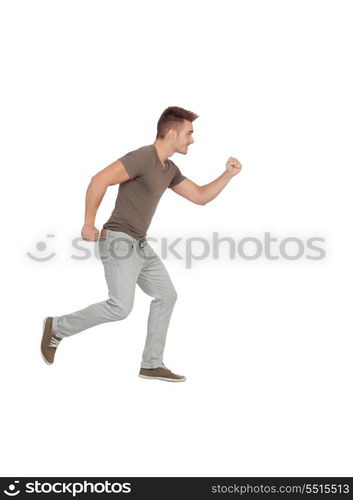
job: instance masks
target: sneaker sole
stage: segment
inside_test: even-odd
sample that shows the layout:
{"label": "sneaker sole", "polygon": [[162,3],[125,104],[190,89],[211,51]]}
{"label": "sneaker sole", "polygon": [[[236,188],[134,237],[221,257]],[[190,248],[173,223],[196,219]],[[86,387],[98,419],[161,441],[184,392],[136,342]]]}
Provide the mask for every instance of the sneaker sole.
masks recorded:
{"label": "sneaker sole", "polygon": [[186,377],[185,377],[181,379],[175,379],[160,377],[156,377],[143,375],[139,374],[139,377],[147,379],[162,380],[162,381],[175,382],[184,382],[186,379]]}
{"label": "sneaker sole", "polygon": [[[49,317],[45,317],[43,323],[42,335],[41,342],[42,343],[44,335],[45,328],[46,322],[48,318]],[[42,347],[40,345],[40,349],[41,355],[46,364],[50,365],[54,364],[49,362],[48,362],[44,356],[42,351]]]}

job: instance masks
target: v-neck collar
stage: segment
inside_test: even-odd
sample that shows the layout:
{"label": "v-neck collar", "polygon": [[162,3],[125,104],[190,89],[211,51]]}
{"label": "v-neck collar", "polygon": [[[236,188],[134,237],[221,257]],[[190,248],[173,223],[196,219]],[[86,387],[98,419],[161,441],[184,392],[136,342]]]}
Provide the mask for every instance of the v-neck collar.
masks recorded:
{"label": "v-neck collar", "polygon": [[[154,144],[152,144],[152,149],[153,147],[154,152],[159,164],[161,167],[163,172],[167,171],[168,169],[168,163],[164,165],[162,163],[158,155],[157,149],[156,148]],[[165,161],[168,162],[168,160]]]}

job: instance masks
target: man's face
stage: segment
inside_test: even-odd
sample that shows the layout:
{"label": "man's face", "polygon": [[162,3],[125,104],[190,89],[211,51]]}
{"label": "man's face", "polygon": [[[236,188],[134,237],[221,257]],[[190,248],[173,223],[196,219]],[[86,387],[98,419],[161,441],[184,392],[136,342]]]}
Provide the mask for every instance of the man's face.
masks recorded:
{"label": "man's face", "polygon": [[182,154],[186,154],[188,150],[190,144],[195,143],[192,136],[193,130],[192,122],[185,120],[184,121],[181,128],[177,134],[176,134],[174,146],[176,152],[178,152]]}

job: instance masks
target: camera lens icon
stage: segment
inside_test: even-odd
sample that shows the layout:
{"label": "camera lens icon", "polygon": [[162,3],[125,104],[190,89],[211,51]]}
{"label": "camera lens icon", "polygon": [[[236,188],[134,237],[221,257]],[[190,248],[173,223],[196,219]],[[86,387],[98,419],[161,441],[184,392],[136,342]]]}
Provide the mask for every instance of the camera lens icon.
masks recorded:
{"label": "camera lens icon", "polygon": [[14,481],[14,484],[10,484],[7,489],[11,491],[4,490],[4,493],[9,496],[13,496],[11,497],[18,495],[20,492],[19,488],[17,491],[17,488],[16,483],[19,483],[19,481]]}

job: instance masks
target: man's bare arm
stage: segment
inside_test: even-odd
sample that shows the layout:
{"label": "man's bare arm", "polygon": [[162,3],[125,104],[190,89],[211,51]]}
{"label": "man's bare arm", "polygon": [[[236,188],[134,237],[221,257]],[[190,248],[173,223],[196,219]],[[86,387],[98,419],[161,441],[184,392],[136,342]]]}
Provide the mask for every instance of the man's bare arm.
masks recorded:
{"label": "man's bare arm", "polygon": [[198,185],[189,179],[185,179],[171,189],[178,194],[195,203],[200,205],[204,205],[215,198],[224,188],[226,186],[233,176],[239,173],[241,169],[241,165],[239,161],[232,157],[230,157],[227,162],[225,171],[215,180],[205,185],[201,186]]}
{"label": "man's bare arm", "polygon": [[233,177],[226,170],[217,178],[211,182],[207,184],[200,187],[201,193],[202,204],[204,205],[209,202],[213,200],[221,192],[231,179]]}
{"label": "man's bare arm", "polygon": [[97,211],[106,191],[109,186],[119,184],[130,179],[130,177],[123,164],[120,160],[117,160],[93,176],[87,189],[85,201],[85,220],[84,225],[81,231],[81,235],[84,240],[93,241],[97,241],[99,232],[97,228],[95,228],[95,220]]}

